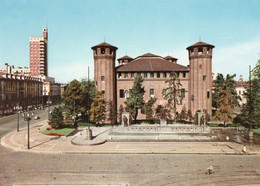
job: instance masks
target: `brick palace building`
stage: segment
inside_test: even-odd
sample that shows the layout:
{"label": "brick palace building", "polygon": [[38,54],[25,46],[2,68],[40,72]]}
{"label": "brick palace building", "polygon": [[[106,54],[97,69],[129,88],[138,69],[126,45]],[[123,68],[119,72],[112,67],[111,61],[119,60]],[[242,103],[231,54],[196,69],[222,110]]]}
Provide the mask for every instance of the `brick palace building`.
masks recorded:
{"label": "brick palace building", "polygon": [[[100,91],[107,101],[111,100],[116,105],[118,110],[121,104],[125,108],[125,102],[133,85],[135,77],[142,76],[144,80],[142,84],[145,90],[144,101],[147,102],[152,97],[158,98],[155,104],[155,108],[159,104],[164,105],[168,102],[164,98],[165,90],[169,85],[164,82],[170,78],[170,72],[176,72],[182,85],[181,89],[182,103],[177,106],[177,112],[180,112],[185,105],[186,110],[191,110],[193,115],[199,110],[203,111],[205,108],[209,115],[212,116],[212,54],[214,46],[200,41],[193,45],[187,47],[189,58],[189,65],[185,66],[178,64],[176,58],[170,56],[162,57],[161,56],[149,53],[133,58],[125,56],[118,59],[118,66],[115,66],[116,52],[118,48],[105,42],[92,47],[94,58],[94,80],[97,90]],[[138,119],[143,119],[146,117],[139,112]]]}

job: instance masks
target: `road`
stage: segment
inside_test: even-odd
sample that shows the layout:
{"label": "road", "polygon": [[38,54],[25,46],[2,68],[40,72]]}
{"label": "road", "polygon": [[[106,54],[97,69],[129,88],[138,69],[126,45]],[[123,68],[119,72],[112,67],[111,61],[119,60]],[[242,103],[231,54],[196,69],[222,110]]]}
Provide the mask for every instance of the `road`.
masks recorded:
{"label": "road", "polygon": [[[129,154],[43,154],[20,152],[11,151],[0,145],[0,185],[45,185],[49,184],[56,185],[109,185],[157,185],[241,185],[260,184],[260,156],[254,155],[212,155],[192,154],[193,155],[184,154]],[[11,131],[16,130],[16,116],[0,119],[0,130],[1,136]],[[206,169],[209,165],[213,165],[213,174],[209,175],[205,174]],[[43,119],[46,118],[46,111],[39,111],[38,115]],[[21,125],[26,126],[26,123]]]}

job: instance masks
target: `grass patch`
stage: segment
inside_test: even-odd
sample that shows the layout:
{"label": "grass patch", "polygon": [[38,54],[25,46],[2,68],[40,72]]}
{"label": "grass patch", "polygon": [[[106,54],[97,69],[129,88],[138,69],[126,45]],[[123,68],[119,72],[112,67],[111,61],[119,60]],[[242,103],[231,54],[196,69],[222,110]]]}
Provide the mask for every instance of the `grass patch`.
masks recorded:
{"label": "grass patch", "polygon": [[258,134],[260,134],[260,128],[256,128],[258,129],[253,129],[253,133],[254,132]]}
{"label": "grass patch", "polygon": [[63,128],[61,129],[56,129],[46,130],[42,132],[42,134],[47,135],[49,134],[47,134],[48,132],[52,133],[56,133],[63,134],[65,136],[69,135],[69,134],[75,130],[75,128]]}

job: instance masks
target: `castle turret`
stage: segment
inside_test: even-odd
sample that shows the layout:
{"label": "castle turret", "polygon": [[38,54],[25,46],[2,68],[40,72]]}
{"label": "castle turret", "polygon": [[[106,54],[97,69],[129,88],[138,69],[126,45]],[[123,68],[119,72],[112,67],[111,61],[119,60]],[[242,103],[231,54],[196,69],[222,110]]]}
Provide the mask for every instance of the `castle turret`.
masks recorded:
{"label": "castle turret", "polygon": [[116,47],[104,42],[98,45],[92,47],[94,58],[94,81],[97,91],[101,92],[103,97],[108,101],[112,101],[113,104],[116,105],[116,92],[115,71],[115,63],[116,53],[117,47]]}
{"label": "castle turret", "polygon": [[118,64],[119,66],[127,64],[133,60],[134,59],[130,57],[126,55],[127,56],[124,56],[118,59]]}
{"label": "castle turret", "polygon": [[189,55],[189,65],[190,71],[189,76],[190,74],[189,81],[189,98],[188,105],[193,115],[197,112],[195,111],[201,110],[199,111],[207,110],[207,112],[211,117],[212,113],[212,54],[214,46],[203,42],[199,42],[187,48]]}

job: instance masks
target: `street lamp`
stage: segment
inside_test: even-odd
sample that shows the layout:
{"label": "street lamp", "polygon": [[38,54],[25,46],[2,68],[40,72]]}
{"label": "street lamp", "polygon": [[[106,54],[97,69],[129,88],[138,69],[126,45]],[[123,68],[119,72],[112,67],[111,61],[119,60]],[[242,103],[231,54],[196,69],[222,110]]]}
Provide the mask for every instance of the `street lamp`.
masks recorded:
{"label": "street lamp", "polygon": [[50,116],[50,103],[51,105],[52,101],[47,101],[46,104],[47,102],[48,110],[48,120]]}
{"label": "street lamp", "polygon": [[30,149],[30,135],[29,126],[29,122],[31,119],[33,115],[33,113],[28,112],[24,114],[24,121],[28,121],[28,139],[26,140],[28,140],[27,144],[27,148]]}
{"label": "street lamp", "polygon": [[89,66],[88,69],[88,87],[89,85],[88,90],[87,88],[88,92],[87,91],[88,99],[87,111],[88,117],[88,129],[87,127],[86,132],[87,140],[92,140],[92,130],[90,128],[90,120],[89,122],[90,116],[90,112],[89,105],[90,107],[89,103],[90,99],[89,87],[90,87],[89,80]]}
{"label": "street lamp", "polygon": [[20,108],[18,103],[16,107],[13,108],[16,110],[17,114],[17,132],[19,132],[19,114],[21,109]]}

